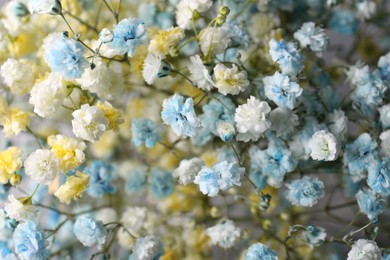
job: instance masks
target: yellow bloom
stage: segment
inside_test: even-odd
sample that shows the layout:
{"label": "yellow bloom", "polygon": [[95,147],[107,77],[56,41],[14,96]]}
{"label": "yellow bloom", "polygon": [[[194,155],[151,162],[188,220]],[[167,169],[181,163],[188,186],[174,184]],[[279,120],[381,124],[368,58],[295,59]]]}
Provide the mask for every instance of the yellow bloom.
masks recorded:
{"label": "yellow bloom", "polygon": [[90,151],[94,157],[98,158],[99,159],[107,158],[113,154],[114,150],[114,145],[115,147],[118,143],[117,133],[116,133],[112,131],[106,131],[97,142],[93,143],[88,147],[90,147]]}
{"label": "yellow bloom", "polygon": [[11,108],[2,113],[2,114],[0,118],[0,124],[3,125],[3,130],[7,137],[14,136],[18,135],[20,132],[25,131],[29,123],[30,117],[30,113],[19,110],[21,109],[15,108]]}
{"label": "yellow bloom", "polygon": [[89,175],[83,172],[76,172],[76,174],[67,178],[65,184],[61,185],[57,191],[53,194],[63,203],[69,204],[70,203],[72,199],[76,200],[80,198],[82,194],[87,187],[89,183],[89,179],[90,179]]}
{"label": "yellow bloom", "polygon": [[65,173],[69,170],[77,167],[84,161],[85,157],[84,151],[87,145],[83,142],[80,142],[72,138],[60,135],[49,136],[47,141],[49,146],[51,147],[51,150],[60,161],[60,167]]}
{"label": "yellow bloom", "polygon": [[109,121],[109,130],[117,130],[119,129],[119,125],[123,123],[124,121],[122,117],[122,112],[118,109],[114,108],[109,102],[105,101],[104,103],[100,102],[97,103],[98,108],[102,111],[104,115]]}
{"label": "yellow bloom", "polygon": [[2,184],[6,184],[13,174],[21,168],[22,164],[21,155],[21,151],[19,148],[15,147],[9,147],[7,150],[0,152],[0,183]]}
{"label": "yellow bloom", "polygon": [[147,48],[146,46],[139,46],[134,56],[132,57],[130,65],[130,69],[131,75],[135,75],[138,79],[142,79],[143,81],[143,76],[142,74],[144,61],[148,53]]}
{"label": "yellow bloom", "polygon": [[173,27],[166,30],[160,30],[153,38],[150,42],[148,49],[149,52],[157,56],[164,56],[170,53],[173,49],[184,37],[184,32],[181,28],[177,27]]}

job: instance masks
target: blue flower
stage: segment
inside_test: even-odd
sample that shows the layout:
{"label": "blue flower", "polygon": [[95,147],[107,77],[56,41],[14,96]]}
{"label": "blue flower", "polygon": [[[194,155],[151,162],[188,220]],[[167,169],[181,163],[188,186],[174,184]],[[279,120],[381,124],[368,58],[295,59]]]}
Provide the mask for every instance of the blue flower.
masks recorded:
{"label": "blue flower", "polygon": [[79,217],[74,224],[73,228],[73,232],[77,238],[83,245],[87,247],[91,247],[95,245],[99,248],[104,244],[106,240],[107,232],[103,225],[102,221],[95,221],[94,219],[84,215]]}
{"label": "blue flower", "polygon": [[378,215],[382,213],[383,212],[383,208],[384,200],[377,197],[372,191],[368,189],[363,189],[365,190],[360,190],[356,195],[357,201],[361,212],[367,215],[367,216],[370,220],[371,221],[375,223],[378,221]]}
{"label": "blue flower", "polygon": [[153,260],[157,260],[164,254],[164,250],[163,245],[161,239],[155,236],[151,235],[148,236],[144,237],[142,237],[137,239],[134,247],[132,255],[129,258],[129,260],[135,260],[144,259]]}
{"label": "blue flower", "polygon": [[324,243],[327,235],[324,228],[311,225],[308,225],[303,233],[304,240],[307,244],[315,246],[319,246]]}
{"label": "blue flower", "polygon": [[374,193],[379,194],[385,197],[390,195],[390,158],[386,157],[380,162],[377,161],[369,165],[368,170],[368,174],[367,183]]}
{"label": "blue flower", "polygon": [[194,102],[192,98],[187,98],[184,103],[184,97],[176,94],[172,97],[164,100],[163,105],[163,109],[161,113],[161,117],[165,124],[170,125],[175,134],[179,136],[183,135],[191,137],[195,135],[197,131],[200,127],[200,121],[195,113],[194,108]]}
{"label": "blue flower", "polygon": [[149,178],[150,185],[150,189],[153,196],[157,198],[164,198],[170,195],[174,191],[175,187],[175,182],[173,177],[171,173],[162,170],[157,168],[155,168],[151,170],[150,180]]}
{"label": "blue flower", "polygon": [[378,61],[378,64],[377,64],[381,74],[383,80],[389,80],[390,78],[390,52],[385,55],[381,56]]}
{"label": "blue flower", "polygon": [[127,52],[128,56],[132,57],[135,53],[136,47],[142,44],[147,34],[145,26],[143,21],[136,19],[130,18],[121,20],[115,27],[114,30],[114,38],[112,42],[108,43],[109,48],[114,49],[118,54],[123,55]]}
{"label": "blue flower", "polygon": [[248,260],[278,260],[278,258],[275,251],[270,248],[267,246],[261,243],[255,243],[249,247],[247,253],[246,251],[245,259]]}
{"label": "blue flower", "polygon": [[303,59],[301,55],[297,49],[294,43],[290,42],[286,43],[284,40],[278,41],[272,38],[269,43],[270,47],[270,53],[273,61],[279,64],[283,74],[294,76],[301,72],[303,68]]}
{"label": "blue flower", "polygon": [[111,184],[111,180],[113,176],[114,171],[114,167],[110,164],[100,161],[94,161],[90,166],[85,169],[86,173],[90,176],[89,186],[86,192],[91,196],[97,198],[102,196],[107,193],[115,193],[115,187]]}
{"label": "blue flower", "polygon": [[273,76],[268,76],[263,79],[265,92],[266,97],[271,100],[275,102],[279,107],[283,108],[287,108],[291,110],[293,109],[296,103],[296,99],[302,94],[302,90],[297,83],[291,82],[288,76],[280,74],[279,72],[275,72]]}
{"label": "blue flower", "polygon": [[368,133],[363,133],[351,144],[346,145],[343,161],[345,166],[347,166],[352,179],[355,182],[363,179],[366,177],[366,173],[368,168],[371,163],[375,162],[377,154],[375,150],[377,144],[371,137]]}
{"label": "blue flower", "polygon": [[194,183],[198,185],[200,189],[200,190],[203,194],[207,194],[208,196],[213,197],[217,195],[220,189],[218,184],[219,176],[218,172],[215,171],[215,169],[207,167],[204,166],[195,178]]}
{"label": "blue flower", "polygon": [[8,185],[4,185],[0,184],[0,201],[4,201],[8,196],[8,192],[10,187],[12,186]]}
{"label": "blue flower", "polygon": [[332,15],[329,21],[328,25],[330,29],[340,34],[353,34],[356,32],[357,28],[357,20],[354,13],[348,10],[336,10]]}
{"label": "blue flower", "polygon": [[161,136],[162,132],[161,126],[160,126],[154,122],[148,119],[135,119],[133,120],[132,129],[132,142],[135,146],[139,147],[144,143],[147,148],[151,148],[155,146],[155,144],[161,140]]}
{"label": "blue flower", "polygon": [[0,244],[0,259],[5,260],[18,260],[17,256],[7,247],[5,246],[1,246]]}
{"label": "blue flower", "polygon": [[42,231],[37,224],[31,221],[26,221],[26,222],[19,224],[16,228],[13,234],[13,238],[15,246],[15,252],[21,260],[38,260],[45,259],[49,256],[49,251],[47,247],[49,242],[45,239],[45,235]]}
{"label": "blue flower", "polygon": [[126,178],[125,191],[129,194],[134,194],[143,192],[145,189],[147,181],[146,169],[143,167],[138,167],[140,168],[135,168],[128,172],[126,176]]}
{"label": "blue flower", "polygon": [[319,199],[325,196],[324,186],[323,182],[315,178],[311,178],[306,176],[301,179],[295,180],[288,184],[286,184],[288,191],[286,191],[286,197],[293,205],[307,207],[311,207],[317,203]]}
{"label": "blue flower", "polygon": [[75,40],[71,39],[64,33],[53,33],[48,36],[44,41],[44,48],[45,52],[44,55],[45,59],[49,66],[52,72],[57,72],[61,74],[66,80],[72,80],[76,78],[80,78],[88,64],[87,59],[83,56],[86,50],[84,46]]}

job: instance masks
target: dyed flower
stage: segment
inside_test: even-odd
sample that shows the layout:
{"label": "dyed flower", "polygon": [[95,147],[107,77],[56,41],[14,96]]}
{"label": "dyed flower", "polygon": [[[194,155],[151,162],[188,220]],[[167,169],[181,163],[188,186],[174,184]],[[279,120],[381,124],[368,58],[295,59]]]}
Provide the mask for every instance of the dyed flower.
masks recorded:
{"label": "dyed flower", "polygon": [[113,41],[114,37],[114,31],[106,28],[104,28],[100,31],[99,36],[99,40],[103,43],[108,43],[112,41]]}
{"label": "dyed flower", "polygon": [[260,260],[258,259],[267,260],[278,260],[278,258],[275,251],[273,250],[269,247],[261,243],[254,243],[256,244],[252,244],[248,249],[245,255],[245,259],[248,260]]}
{"label": "dyed flower", "polygon": [[325,32],[325,30],[319,27],[316,27],[314,22],[306,22],[308,23],[304,23],[300,29],[294,33],[294,38],[298,40],[300,43],[301,47],[306,48],[309,46],[312,51],[317,51],[315,52],[323,51],[326,49],[328,42],[328,38]]}
{"label": "dyed flower", "polygon": [[385,55],[381,56],[378,61],[378,63],[377,65],[380,71],[383,80],[384,79],[390,79],[390,52]]}
{"label": "dyed flower", "polygon": [[149,53],[150,53],[156,56],[161,56],[163,57],[171,53],[179,42],[184,39],[184,30],[178,27],[171,27],[171,28],[164,30],[160,30],[157,34],[153,36],[152,40],[150,42],[148,49]]}
{"label": "dyed flower", "polygon": [[134,194],[141,193],[145,190],[145,188],[147,181],[146,169],[143,167],[139,167],[131,170],[126,174],[126,178],[125,189],[126,193],[130,194]]}
{"label": "dyed flower", "polygon": [[209,69],[204,65],[199,55],[194,55],[196,56],[191,56],[190,59],[191,63],[187,66],[189,71],[191,75],[190,76],[191,81],[199,88],[206,91],[210,91],[213,87],[215,85],[210,75]]}
{"label": "dyed flower", "polygon": [[324,186],[323,182],[315,178],[311,178],[306,176],[301,179],[295,180],[290,183],[286,184],[288,190],[286,193],[287,198],[293,205],[307,207],[311,207],[317,203],[319,199],[325,196]]}
{"label": "dyed flower", "polygon": [[194,181],[195,177],[201,170],[204,165],[204,161],[198,158],[193,158],[191,159],[183,159],[180,163],[179,167],[175,170],[173,172],[173,176],[180,179],[179,180],[180,184],[186,185],[191,183]]}
{"label": "dyed flower", "polygon": [[271,110],[267,102],[263,101],[260,102],[259,100],[252,96],[247,100],[247,103],[239,106],[236,110],[234,117],[234,119],[237,124],[236,126],[238,131],[237,140],[246,142],[251,141],[257,141],[264,132],[271,126],[271,122],[265,117]]}
{"label": "dyed flower", "polygon": [[233,221],[227,219],[211,227],[206,230],[207,235],[211,238],[211,242],[213,245],[217,245],[217,244],[221,247],[226,249],[232,247],[237,243],[239,238],[241,234],[241,229],[238,227],[236,227]]}
{"label": "dyed flower", "polygon": [[10,108],[5,111],[5,113],[0,114],[0,123],[3,127],[3,132],[5,133],[6,137],[16,136],[17,135],[21,132],[26,131],[30,121],[30,113],[26,112],[23,111],[17,108]]}
{"label": "dyed flower", "polygon": [[13,174],[21,168],[22,164],[21,155],[21,150],[18,148],[13,146],[11,147],[10,147],[6,150],[0,152],[0,183],[2,184],[6,184]]}
{"label": "dyed flower", "polygon": [[273,101],[280,107],[286,109],[286,108],[291,110],[295,107],[297,99],[302,93],[302,90],[297,83],[291,82],[289,77],[285,75],[280,74],[279,72],[275,72],[273,76],[268,76],[263,79],[264,85],[265,94],[267,98]]}
{"label": "dyed flower", "polygon": [[172,69],[170,64],[164,61],[163,61],[161,56],[156,56],[152,54],[149,53],[144,60],[143,69],[142,74],[143,72],[143,77],[147,84],[152,85],[157,78],[162,78],[167,76],[171,73]]}
{"label": "dyed flower", "polygon": [[24,60],[18,60],[11,58],[9,58],[1,65],[0,70],[0,74],[3,79],[4,83],[8,86],[12,93],[18,95],[22,95],[27,94],[30,90],[33,84],[34,80],[34,75],[31,66]]}
{"label": "dyed flower", "polygon": [[379,137],[381,141],[381,154],[385,156],[390,157],[390,130],[388,130],[386,131],[381,133]]}
{"label": "dyed flower", "polygon": [[97,245],[98,249],[101,249],[102,245],[104,244],[106,240],[107,232],[103,225],[102,221],[97,221],[89,217],[84,215],[77,218],[77,219],[73,226],[73,232],[78,240],[86,247],[91,247]]}
{"label": "dyed flower", "polygon": [[8,248],[4,246],[0,247],[0,259],[7,260],[18,260],[18,258],[15,253],[14,253]]}
{"label": "dyed flower", "polygon": [[384,201],[383,199],[379,199],[371,190],[367,189],[363,190],[360,190],[356,195],[357,201],[361,212],[367,215],[367,216],[370,220],[371,221],[375,223],[378,221],[378,215],[382,213],[384,209],[383,208]]}
{"label": "dyed flower", "polygon": [[62,185],[59,188],[54,194],[61,202],[69,205],[72,199],[77,200],[81,197],[84,191],[87,187],[89,183],[90,178],[89,175],[83,172],[76,172],[76,174],[69,177],[67,177],[66,182]]}
{"label": "dyed flower", "polygon": [[235,64],[232,65],[232,68],[225,67],[222,63],[218,63],[214,68],[214,72],[216,83],[215,81],[215,86],[221,94],[225,95],[229,94],[233,95],[237,95],[241,92],[245,91],[249,84],[246,71],[239,71]]}
{"label": "dyed flower", "polygon": [[89,185],[86,191],[91,196],[97,198],[101,197],[105,194],[110,193],[115,193],[115,187],[111,183],[114,173],[114,168],[111,164],[105,163],[101,161],[94,161],[90,166],[85,169],[85,171],[89,176],[90,180],[89,181]]}
{"label": "dyed flower", "polygon": [[59,165],[59,161],[57,157],[50,150],[44,149],[38,149],[29,155],[24,162],[25,173],[38,183],[41,183],[46,185],[50,184],[53,179],[60,173]]}
{"label": "dyed flower", "polygon": [[380,114],[380,122],[382,127],[385,128],[389,128],[390,126],[390,105],[385,105],[379,108],[378,109],[378,110]]}
{"label": "dyed flower", "polygon": [[64,33],[53,33],[46,37],[43,44],[44,51],[44,56],[47,63],[52,71],[60,73],[66,80],[70,80],[75,79],[81,77],[85,69],[88,65],[88,62],[84,56],[86,50],[84,46],[80,43],[70,38]]}
{"label": "dyed flower", "polygon": [[278,63],[281,69],[283,74],[288,75],[294,76],[301,72],[303,68],[303,59],[301,55],[297,49],[294,43],[290,42],[286,43],[284,40],[278,41],[272,38],[269,43],[271,57],[274,62]]}
{"label": "dyed flower", "polygon": [[119,125],[123,123],[124,123],[124,119],[122,117],[122,112],[121,110],[114,107],[107,101],[103,102],[99,101],[98,103],[97,101],[97,107],[102,111],[105,118],[107,118],[108,122],[108,130],[112,130],[116,131],[119,130]]}
{"label": "dyed flower", "polygon": [[308,145],[310,150],[311,150],[311,154],[310,155],[312,159],[317,160],[332,161],[337,159],[338,153],[338,145],[337,140],[332,133],[327,133],[323,130],[314,133],[310,140]]}
{"label": "dyed flower", "polygon": [[130,18],[121,20],[117,25],[115,25],[114,31],[114,37],[112,41],[108,43],[109,48],[114,49],[118,54],[123,55],[127,52],[129,57],[133,57],[137,47],[142,44],[147,36],[147,32],[143,21],[136,19]]}
{"label": "dyed flower", "polygon": [[204,166],[195,178],[194,183],[198,185],[200,189],[200,190],[203,194],[207,194],[208,196],[213,197],[217,195],[220,189],[218,183],[219,177],[219,173],[214,170],[213,168],[209,168]]}
{"label": "dyed flower", "polygon": [[381,161],[376,161],[376,162],[369,165],[368,170],[368,174],[367,183],[368,185],[374,193],[382,195],[384,197],[386,197],[390,195],[390,158],[386,157]]}
{"label": "dyed flower", "polygon": [[359,239],[353,244],[351,250],[349,251],[347,260],[380,260],[382,259],[381,252],[375,241],[363,239]]}
{"label": "dyed flower", "polygon": [[4,205],[4,210],[6,211],[7,217],[14,219],[17,221],[25,221],[34,220],[36,219],[38,210],[36,206],[26,204],[25,206],[21,201],[21,200],[15,198],[13,194],[9,194],[8,198],[9,202],[5,202]]}
{"label": "dyed flower", "polygon": [[208,27],[204,29],[199,33],[199,40],[200,48],[204,56],[208,56],[212,53],[219,54],[224,52],[231,42],[231,38],[230,33],[228,28],[224,27]]}
{"label": "dyed flower", "polygon": [[179,136],[183,135],[191,137],[195,135],[200,126],[200,121],[195,113],[194,108],[194,102],[192,98],[187,98],[184,102],[184,97],[176,94],[172,97],[164,100],[163,105],[163,109],[161,113],[161,117],[165,124],[170,125],[175,134]]}
{"label": "dyed flower", "polygon": [[148,235],[150,236],[142,237],[137,239],[134,247],[132,255],[131,254],[130,259],[135,260],[140,260],[144,259],[157,260],[164,254],[164,250],[162,242],[158,237],[152,235]]}
{"label": "dyed flower", "polygon": [[329,20],[328,24],[329,28],[337,33],[350,35],[355,33],[357,29],[357,20],[354,13],[349,10],[338,10],[336,9],[333,13]]}
{"label": "dyed flower", "polygon": [[330,131],[337,139],[340,142],[345,140],[348,130],[348,119],[345,115],[344,111],[342,110],[334,110],[333,112],[327,115],[328,126]]}
{"label": "dyed flower", "polygon": [[155,198],[164,198],[168,196],[174,191],[175,187],[175,183],[173,177],[171,173],[157,168],[155,168],[151,170],[151,172],[149,181],[150,185],[150,190],[152,194]]}
{"label": "dyed flower", "polygon": [[222,121],[218,121],[217,124],[217,131],[221,140],[225,142],[229,142],[233,140],[235,136],[236,132],[234,127],[230,122]]}
{"label": "dyed flower", "polygon": [[57,15],[61,14],[62,10],[61,2],[58,0],[29,0],[28,3],[28,7],[31,13],[34,13],[45,14],[45,13],[53,15]]}
{"label": "dyed flower", "polygon": [[49,255],[48,245],[49,245],[48,241],[46,240],[44,232],[40,229],[36,223],[29,221],[19,224],[16,228],[13,234],[13,239],[15,246],[15,252],[21,260],[32,260],[47,259]]}
{"label": "dyed flower", "polygon": [[147,148],[151,148],[155,146],[161,139],[162,130],[161,126],[152,121],[148,119],[135,119],[133,120],[132,129],[132,142],[135,146],[139,147],[144,143]]}
{"label": "dyed flower", "polygon": [[124,211],[120,220],[124,227],[134,236],[139,237],[146,232],[154,232],[154,228],[158,226],[158,220],[159,216],[152,211],[145,207],[127,207],[125,211]]}
{"label": "dyed flower", "polygon": [[308,225],[303,232],[303,238],[305,242],[306,243],[313,246],[318,246],[322,245],[325,241],[327,235],[324,228],[311,225]]}

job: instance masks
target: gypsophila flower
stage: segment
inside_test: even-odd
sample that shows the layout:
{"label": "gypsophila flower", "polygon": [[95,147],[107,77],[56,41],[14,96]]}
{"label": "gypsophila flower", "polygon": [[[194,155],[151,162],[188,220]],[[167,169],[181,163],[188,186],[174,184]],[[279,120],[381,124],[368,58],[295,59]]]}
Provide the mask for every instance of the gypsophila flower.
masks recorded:
{"label": "gypsophila flower", "polygon": [[174,52],[175,50],[176,45],[185,37],[184,32],[181,28],[177,27],[172,27],[166,30],[160,30],[157,34],[153,36],[152,40],[150,42],[148,49],[149,53],[154,54],[152,55],[164,57],[169,54]]}
{"label": "gypsophila flower", "polygon": [[317,52],[325,50],[327,46],[328,42],[328,38],[325,32],[325,30],[319,27],[316,27],[314,22],[306,22],[308,23],[304,23],[300,29],[294,33],[294,38],[298,40],[300,43],[301,47],[306,48],[309,46],[312,51],[316,51]]}
{"label": "gypsophila flower", "polygon": [[349,10],[343,9],[335,9],[335,10],[329,20],[328,24],[329,28],[337,33],[349,35],[355,33],[357,29],[357,20],[355,14]]}
{"label": "gypsophila flower", "polygon": [[99,40],[103,43],[108,43],[112,41],[113,41],[114,37],[114,31],[106,28],[104,28],[100,31],[99,36]]}
{"label": "gypsophila flower", "polygon": [[343,141],[345,140],[348,129],[348,119],[345,115],[344,111],[342,110],[335,110],[330,114],[328,114],[327,119],[330,132],[336,137],[339,142]]}
{"label": "gypsophila flower", "polygon": [[319,199],[321,199],[325,195],[323,182],[315,178],[311,178],[306,176],[301,179],[295,180],[290,183],[285,184],[289,190],[285,193],[287,198],[293,205],[307,207],[311,207],[317,203]]}
{"label": "gypsophila flower", "polygon": [[171,126],[175,134],[179,136],[183,135],[191,137],[195,135],[200,126],[200,121],[195,113],[194,108],[194,102],[192,98],[187,98],[184,102],[184,97],[176,94],[172,97],[164,100],[163,105],[163,109],[161,112],[161,116],[164,123]]}
{"label": "gypsophila flower", "polygon": [[213,197],[217,195],[220,189],[218,183],[219,175],[220,174],[213,169],[214,168],[202,167],[201,171],[197,175],[194,180],[194,183],[198,185],[200,190],[203,194],[207,194],[208,196]]}
{"label": "gypsophila flower", "polygon": [[157,168],[153,168],[151,172],[149,180],[150,186],[150,190],[152,194],[155,198],[164,198],[168,196],[174,191],[175,187],[175,183],[173,178],[172,173]]}
{"label": "gypsophila flower", "polygon": [[385,156],[390,157],[390,130],[388,130],[386,131],[381,133],[379,137],[381,141],[381,147],[380,145],[381,150],[381,154]]}
{"label": "gypsophila flower", "polygon": [[15,136],[24,131],[26,131],[30,121],[30,113],[26,112],[23,111],[17,108],[10,108],[5,111],[6,112],[1,114],[0,121],[0,125],[4,126],[3,127],[3,132],[5,133],[6,137],[10,137]]}
{"label": "gypsophila flower", "polygon": [[132,255],[131,254],[130,259],[135,260],[145,260],[143,259],[157,260],[164,254],[164,250],[163,245],[161,241],[158,237],[152,235],[148,235],[150,236],[142,237],[137,239],[134,247]]}
{"label": "gypsophila flower", "polygon": [[204,165],[204,161],[198,158],[193,158],[191,159],[183,159],[180,163],[178,167],[178,168],[173,171],[173,176],[180,179],[179,180],[180,184],[186,185],[191,183],[194,181],[195,177],[201,170]]}
{"label": "gypsophila flower", "polygon": [[53,179],[60,173],[59,162],[58,158],[54,154],[54,153],[49,150],[45,149],[38,149],[29,155],[24,162],[25,173],[38,183],[46,184],[46,185],[50,184]]}
{"label": "gypsophila flower", "polygon": [[251,141],[257,141],[264,132],[271,126],[271,122],[265,117],[271,110],[267,102],[259,100],[252,96],[247,100],[247,103],[239,106],[236,110],[234,117],[234,121],[238,124],[236,126],[238,131],[237,140],[246,142]]}
{"label": "gypsophila flower", "polygon": [[216,125],[217,127],[217,131],[221,140],[225,142],[229,142],[233,140],[235,136],[236,132],[234,127],[230,122],[222,121],[218,121]]}
{"label": "gypsophila flower", "polygon": [[87,187],[89,183],[90,178],[89,175],[83,172],[77,172],[73,175],[69,177],[67,177],[66,182],[59,187],[59,188],[54,194],[62,203],[69,204],[73,200],[71,199],[77,200],[80,198]]}
{"label": "gypsophila flower", "polygon": [[87,189],[87,193],[91,196],[97,198],[101,197],[105,194],[110,193],[115,193],[115,188],[111,182],[114,174],[115,174],[114,167],[110,164],[100,161],[94,161],[90,166],[85,169],[85,171],[89,176],[90,180],[89,181],[89,185]]}
{"label": "gypsophila flower", "polygon": [[0,247],[0,259],[7,260],[18,260],[18,258],[15,253],[12,252],[9,248],[5,247]]}
{"label": "gypsophila flower", "polygon": [[311,150],[311,154],[310,155],[313,160],[317,160],[332,161],[337,159],[338,153],[338,146],[337,139],[330,133],[326,133],[326,132],[322,130],[314,133],[310,140],[308,145],[310,150]]}
{"label": "gypsophila flower", "polygon": [[79,216],[73,226],[73,232],[77,238],[84,246],[89,247],[96,245],[100,249],[106,240],[107,232],[103,225],[102,221],[97,221],[87,216]]}
{"label": "gypsophila flower", "polygon": [[379,108],[378,109],[378,110],[380,114],[380,122],[382,127],[385,128],[389,128],[390,126],[390,105],[386,105]]}
{"label": "gypsophila flower", "polygon": [[146,57],[144,61],[143,67],[143,71],[142,71],[144,79],[149,85],[153,84],[156,79],[158,78],[162,78],[168,76],[171,72],[172,69],[169,63],[163,61],[161,56],[157,56],[149,53]]}
{"label": "gypsophila flower", "polygon": [[61,14],[62,10],[61,2],[58,0],[29,0],[28,3],[28,7],[31,13],[37,13],[41,14],[45,13],[53,15],[56,15]]}
{"label": "gypsophila flower", "polygon": [[260,260],[258,259],[267,260],[278,260],[278,258],[275,251],[273,250],[269,247],[261,243],[254,243],[256,244],[252,244],[248,249],[245,255],[245,259],[248,260]]}
{"label": "gypsophila flower", "polygon": [[378,61],[378,63],[377,65],[380,71],[383,80],[384,79],[389,79],[390,73],[390,52],[385,55],[381,56]]}
{"label": "gypsophila flower", "polygon": [[203,90],[208,91],[212,89],[215,85],[210,75],[209,69],[204,65],[199,55],[194,55],[196,56],[191,56],[190,59],[191,63],[187,66],[189,71],[191,75],[190,76],[191,81],[199,88]]}
{"label": "gypsophila flower", "polygon": [[310,225],[306,227],[306,228],[303,232],[303,237],[305,242],[310,245],[314,246],[318,246],[322,245],[325,241],[327,235],[324,228],[311,225]]}
{"label": "gypsophila flower", "polygon": [[123,213],[121,219],[121,223],[128,229],[130,233],[136,236],[140,236],[145,230],[146,225],[148,221],[148,211],[146,207],[127,207],[127,208]]}
{"label": "gypsophila flower", "polygon": [[383,161],[377,161],[369,165],[368,170],[368,174],[367,183],[368,185],[374,193],[382,195],[384,197],[386,197],[390,195],[390,158],[385,158],[381,160]]}
{"label": "gypsophila flower", "polygon": [[24,60],[18,60],[11,58],[9,58],[1,65],[0,70],[0,74],[3,78],[4,82],[9,88],[11,91],[17,95],[23,95],[28,93],[32,86],[34,81],[34,75],[32,71],[31,66]]}
{"label": "gypsophila flower", "polygon": [[296,103],[296,99],[302,94],[302,90],[297,83],[291,82],[289,77],[281,74],[279,72],[275,72],[273,76],[268,76],[263,79],[265,94],[267,98],[275,102],[278,106],[282,108],[286,108],[292,110]]}
{"label": "gypsophila flower", "polygon": [[285,42],[284,40],[278,41],[272,38],[269,43],[271,57],[274,62],[278,63],[280,67],[283,74],[294,76],[301,72],[303,68],[303,60],[301,55],[297,49],[294,43],[290,42]]}
{"label": "gypsophila flower", "polygon": [[371,221],[375,223],[378,219],[378,215],[382,213],[384,209],[383,210],[383,205],[384,201],[376,196],[371,190],[367,189],[363,190],[360,190],[356,195],[357,201],[361,212],[365,214],[370,220]]}
{"label": "gypsophila flower", "polygon": [[239,238],[241,233],[241,229],[240,228],[235,226],[234,222],[231,220],[227,219],[211,227],[206,230],[207,235],[211,238],[211,243],[214,245],[218,245],[223,248],[227,249],[232,247],[235,245]]}
{"label": "gypsophila flower", "polygon": [[132,129],[132,142],[135,146],[139,147],[144,143],[147,148],[151,148],[155,146],[161,139],[162,130],[161,126],[152,121],[148,119],[137,119],[137,118],[133,120]]}
{"label": "gypsophila flower", "polygon": [[228,28],[224,27],[208,27],[203,30],[198,34],[200,34],[199,39],[200,48],[204,56],[208,56],[212,53],[217,53],[215,54],[223,53],[231,42],[231,38],[230,33]]}
{"label": "gypsophila flower", "polygon": [[375,241],[363,239],[359,239],[353,244],[351,250],[349,251],[347,260],[380,260],[382,259],[381,252]]}
{"label": "gypsophila flower", "polygon": [[134,194],[141,193],[145,190],[145,188],[147,181],[146,169],[143,167],[137,167],[127,172],[126,178],[125,189],[126,193],[130,194]]}
{"label": "gypsophila flower", "polygon": [[215,86],[221,94],[225,95],[229,94],[236,95],[244,91],[249,86],[249,82],[247,78],[247,74],[246,71],[239,71],[235,64],[232,65],[232,68],[228,68],[221,63],[218,63],[214,68],[215,82]]}
{"label": "gypsophila flower", "polygon": [[0,183],[2,184],[6,184],[13,174],[20,169],[22,165],[21,154],[22,151],[18,148],[13,146],[5,150],[0,152]]}
{"label": "gypsophila flower", "polygon": [[17,221],[24,221],[35,220],[38,211],[37,207],[30,204],[31,205],[25,205],[18,199],[13,196],[15,195],[9,194],[8,199],[9,202],[5,202],[4,205],[4,209],[6,212],[8,217],[16,220]]}

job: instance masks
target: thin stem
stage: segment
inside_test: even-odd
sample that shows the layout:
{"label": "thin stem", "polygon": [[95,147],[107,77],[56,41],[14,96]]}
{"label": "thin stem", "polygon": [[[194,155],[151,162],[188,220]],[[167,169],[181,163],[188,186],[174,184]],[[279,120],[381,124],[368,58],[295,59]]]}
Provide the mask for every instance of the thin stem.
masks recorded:
{"label": "thin stem", "polygon": [[39,140],[39,139],[33,132],[29,127],[26,127],[27,131],[31,134],[32,134],[38,145],[42,150],[43,148],[43,147]]}
{"label": "thin stem", "polygon": [[176,73],[181,76],[185,79],[193,86],[195,86],[193,82],[185,75],[179,71],[173,70],[171,71],[174,73]]}
{"label": "thin stem", "polygon": [[71,31],[75,36],[76,34],[69,23],[65,17],[63,13],[60,13],[60,15]]}

